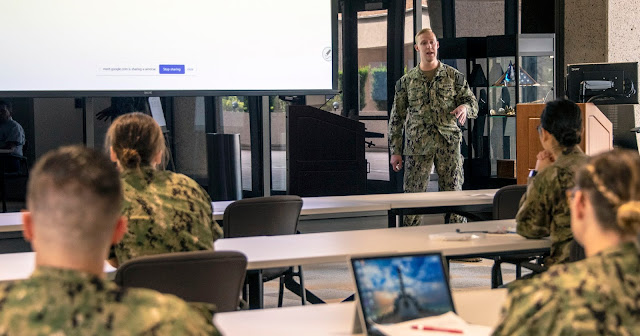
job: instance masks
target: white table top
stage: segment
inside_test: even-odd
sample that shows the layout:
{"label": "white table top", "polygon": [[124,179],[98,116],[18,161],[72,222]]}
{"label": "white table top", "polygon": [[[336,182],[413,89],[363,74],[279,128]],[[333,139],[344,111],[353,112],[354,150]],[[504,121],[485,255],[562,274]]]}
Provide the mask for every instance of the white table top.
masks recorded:
{"label": "white table top", "polygon": [[[445,191],[437,192],[401,193],[360,195],[322,197],[336,201],[351,201],[380,202],[389,203],[391,209],[404,208],[430,207],[445,206],[467,205],[486,204],[492,204],[494,196],[498,189],[483,189],[481,190]],[[311,198],[303,198],[304,201]]]}
{"label": "white table top", "polygon": [[[343,196],[307,197],[303,198],[302,216],[309,215],[352,213],[376,211],[388,211],[392,209],[467,205],[492,204],[494,195],[497,189],[485,189],[483,190],[472,190],[437,192],[359,195]],[[10,213],[0,213],[0,232],[22,231],[20,211]],[[212,203],[214,211],[214,219],[222,221],[225,208],[233,201],[220,201]]]}
{"label": "white table top", "polygon": [[[333,335],[352,335],[351,332],[356,306],[354,302],[323,304],[290,307],[221,313],[214,315],[214,323],[224,335],[242,336],[249,335],[303,335],[310,336]],[[458,314],[469,323],[494,327],[498,324],[502,305],[506,298],[507,293],[506,289],[496,289],[494,290],[480,290],[453,292],[454,305]]]}
{"label": "white table top", "polygon": [[[463,224],[451,224],[411,227],[317,233],[277,236],[267,236],[219,239],[215,243],[215,250],[235,250],[244,253],[248,259],[248,269],[259,269],[334,262],[346,262],[351,255],[370,255],[390,253],[407,253],[440,252],[447,256],[453,256],[549,248],[551,244],[548,239],[537,240],[524,238],[516,234],[487,234],[485,238],[463,241],[438,241],[429,239],[429,233],[452,232],[458,228],[462,230],[495,230],[499,228],[516,226],[514,220],[475,222]],[[0,281],[27,278],[34,268],[34,252],[20,253],[0,254]]]}
{"label": "white table top", "polygon": [[0,232],[9,232],[22,231],[22,217],[21,212],[9,212],[7,213],[0,213]]}
{"label": "white table top", "polygon": [[[35,268],[35,252],[23,252],[21,253],[16,253],[0,254],[0,282],[7,281],[25,279],[29,277]],[[116,269],[111,266],[105,261],[104,268],[105,273],[113,273]]]}
{"label": "white table top", "polygon": [[[484,189],[480,190],[446,191],[440,192],[405,193],[379,194],[340,196],[304,197],[301,215],[310,215],[340,213],[348,213],[374,211],[387,211],[393,209],[401,209],[430,207],[451,206],[492,204],[497,189]],[[221,220],[225,209],[232,201],[213,202],[215,220]]]}
{"label": "white table top", "polygon": [[[387,202],[365,201],[354,199],[350,200],[344,199],[333,199],[336,197],[311,197],[309,198],[303,198],[303,206],[301,212],[301,216],[309,215],[328,214],[347,213],[377,211],[386,211],[390,210],[390,204]],[[214,211],[213,212],[215,220],[222,220],[225,209],[232,201],[219,201],[212,203]]]}
{"label": "white table top", "polygon": [[350,255],[369,255],[393,253],[407,253],[440,252],[446,256],[459,256],[463,255],[550,248],[550,240],[540,240],[526,239],[516,234],[487,234],[484,238],[467,241],[446,241],[430,240],[429,233],[453,232],[457,229],[466,230],[495,230],[506,227],[515,228],[515,220],[507,220],[424,226],[316,233],[293,235],[234,238],[218,239],[214,244],[216,250],[235,250],[244,253],[248,259],[248,269],[253,269],[336,262],[346,262]]}

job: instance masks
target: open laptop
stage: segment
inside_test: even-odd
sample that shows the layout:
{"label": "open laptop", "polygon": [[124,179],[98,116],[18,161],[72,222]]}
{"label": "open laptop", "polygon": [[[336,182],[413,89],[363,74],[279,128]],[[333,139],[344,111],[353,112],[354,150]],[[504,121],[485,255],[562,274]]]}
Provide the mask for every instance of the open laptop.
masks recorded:
{"label": "open laptop", "polygon": [[361,330],[366,331],[367,335],[383,335],[376,327],[376,324],[392,324],[425,317],[433,316],[455,311],[453,303],[447,274],[445,270],[442,255],[438,253],[426,253],[423,254],[385,255],[350,258],[350,265],[355,282],[358,308],[354,331]]}

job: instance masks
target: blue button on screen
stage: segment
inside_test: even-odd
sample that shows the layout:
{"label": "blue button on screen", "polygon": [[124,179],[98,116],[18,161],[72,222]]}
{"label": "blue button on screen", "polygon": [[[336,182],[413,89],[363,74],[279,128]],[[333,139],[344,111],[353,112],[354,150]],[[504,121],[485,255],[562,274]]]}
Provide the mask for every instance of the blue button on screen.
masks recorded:
{"label": "blue button on screen", "polygon": [[159,66],[159,73],[162,74],[185,74],[185,65],[168,65],[162,64],[160,65]]}

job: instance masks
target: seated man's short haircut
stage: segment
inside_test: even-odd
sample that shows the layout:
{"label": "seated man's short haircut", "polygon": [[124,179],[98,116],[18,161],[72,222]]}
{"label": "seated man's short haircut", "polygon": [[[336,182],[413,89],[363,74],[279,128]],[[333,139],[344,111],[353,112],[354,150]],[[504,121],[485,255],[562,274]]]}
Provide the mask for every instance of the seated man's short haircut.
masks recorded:
{"label": "seated man's short haircut", "polygon": [[77,145],[62,147],[48,153],[41,158],[30,173],[27,194],[27,206],[31,214],[39,234],[46,237],[52,244],[69,244],[80,253],[86,250],[93,251],[96,247],[108,245],[120,213],[122,200],[122,191],[119,174],[113,164],[105,154],[96,150]]}

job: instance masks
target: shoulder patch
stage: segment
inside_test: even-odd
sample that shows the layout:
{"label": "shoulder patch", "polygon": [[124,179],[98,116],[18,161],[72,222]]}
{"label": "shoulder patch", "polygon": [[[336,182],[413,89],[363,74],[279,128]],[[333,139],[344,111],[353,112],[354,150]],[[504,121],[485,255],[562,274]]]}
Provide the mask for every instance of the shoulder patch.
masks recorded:
{"label": "shoulder patch", "polygon": [[395,87],[395,91],[397,92],[401,90],[402,82],[401,84],[401,79],[400,79],[396,82]]}
{"label": "shoulder patch", "polygon": [[457,72],[455,76],[455,84],[458,86],[462,86],[464,85],[464,81],[465,79],[463,74],[459,72]]}

